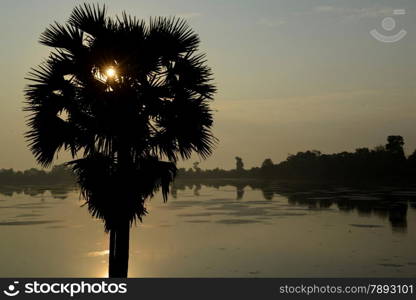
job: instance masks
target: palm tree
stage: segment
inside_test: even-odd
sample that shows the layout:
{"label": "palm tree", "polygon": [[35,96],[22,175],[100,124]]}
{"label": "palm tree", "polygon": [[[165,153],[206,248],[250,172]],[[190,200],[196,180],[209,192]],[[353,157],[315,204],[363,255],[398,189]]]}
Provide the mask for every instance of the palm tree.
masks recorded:
{"label": "palm tree", "polygon": [[129,234],[130,226],[146,214],[145,201],[161,188],[165,202],[176,171],[176,162],[180,159],[189,159],[194,152],[204,159],[211,154],[216,141],[211,131],[213,119],[209,105],[216,90],[212,82],[212,73],[206,62],[204,54],[198,54],[199,38],[183,19],[176,18],[154,17],[147,23],[123,13],[121,17],[108,18],[105,7],[85,4],[75,8],[65,26],[57,23],[49,26],[41,35],[39,43],[53,48],[48,58],[36,68],[32,69],[27,78],[31,82],[25,89],[26,100],[24,110],[30,112],[27,123],[30,128],[26,135],[30,148],[39,164],[45,167],[51,165],[60,150],[67,150],[74,159],[68,163],[76,175],[87,206],[92,216],[103,220],[106,232],[110,233],[109,277],[126,277],[128,268]]}

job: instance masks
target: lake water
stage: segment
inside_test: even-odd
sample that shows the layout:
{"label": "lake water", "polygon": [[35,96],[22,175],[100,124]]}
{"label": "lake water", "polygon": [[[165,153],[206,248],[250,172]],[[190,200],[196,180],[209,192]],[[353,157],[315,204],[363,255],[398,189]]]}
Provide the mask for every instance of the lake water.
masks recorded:
{"label": "lake water", "polygon": [[[159,194],[147,204],[149,215],[145,217],[143,222],[132,229],[131,236],[129,277],[416,277],[416,188],[381,187],[373,188],[310,186],[291,186],[275,183],[251,183],[218,181],[206,185],[178,184],[167,203],[163,203]],[[108,237],[104,232],[102,222],[91,218],[76,189],[65,187],[19,189],[11,187],[0,189],[0,237],[2,244],[0,251],[0,277],[107,277]]]}

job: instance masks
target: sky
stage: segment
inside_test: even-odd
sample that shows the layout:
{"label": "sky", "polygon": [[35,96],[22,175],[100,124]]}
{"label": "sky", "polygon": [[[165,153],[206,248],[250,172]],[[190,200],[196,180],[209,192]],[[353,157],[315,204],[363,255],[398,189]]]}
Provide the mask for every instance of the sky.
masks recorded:
{"label": "sky", "polygon": [[[247,168],[260,165],[265,158],[271,158],[275,163],[284,160],[288,154],[313,149],[328,153],[351,151],[360,147],[371,147],[386,143],[387,135],[402,135],[405,139],[405,150],[409,154],[416,149],[416,84],[416,1],[412,0],[217,0],[157,0],[81,1],[59,0],[0,0],[0,67],[0,168],[26,169],[37,166],[23,136],[26,131],[23,90],[27,82],[24,78],[28,71],[47,57],[50,49],[38,43],[39,36],[50,23],[67,21],[73,7],[84,2],[105,3],[108,7],[110,16],[124,12],[146,19],[152,16],[179,16],[187,19],[201,39],[201,51],[207,54],[208,64],[213,70],[218,92],[212,105],[215,110],[214,134],[220,139],[213,155],[199,165],[203,168],[235,168],[235,156],[242,157]],[[370,33],[373,29],[390,38],[404,29],[407,34],[397,42],[387,43],[377,40]],[[396,21],[394,28],[385,29],[382,24],[392,24],[390,17]],[[198,157],[179,165],[189,167]],[[69,157],[61,153],[57,162],[62,162]],[[404,15],[394,15],[396,9],[406,10]]]}

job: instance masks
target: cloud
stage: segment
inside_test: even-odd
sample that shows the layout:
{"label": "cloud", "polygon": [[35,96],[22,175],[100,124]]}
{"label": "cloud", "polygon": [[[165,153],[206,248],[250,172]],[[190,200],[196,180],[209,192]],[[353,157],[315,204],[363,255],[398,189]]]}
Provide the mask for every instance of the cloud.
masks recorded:
{"label": "cloud", "polygon": [[277,27],[286,24],[286,21],[281,19],[274,19],[262,18],[258,20],[257,24],[260,25],[273,28],[273,27]]}
{"label": "cloud", "polygon": [[393,14],[393,9],[389,7],[376,7],[358,8],[354,8],[340,7],[329,5],[325,5],[323,6],[318,6],[313,9],[312,13],[331,14],[335,15],[339,15],[348,19],[376,18]]}

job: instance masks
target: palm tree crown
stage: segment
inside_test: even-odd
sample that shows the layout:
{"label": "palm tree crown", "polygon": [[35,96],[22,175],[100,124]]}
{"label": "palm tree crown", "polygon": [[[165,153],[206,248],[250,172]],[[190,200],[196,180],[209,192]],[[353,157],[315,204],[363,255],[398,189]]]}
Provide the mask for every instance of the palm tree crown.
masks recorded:
{"label": "palm tree crown", "polygon": [[26,134],[31,150],[41,165],[50,166],[59,150],[69,150],[74,160],[69,162],[76,174],[91,213],[104,220],[106,231],[115,227],[120,219],[128,219],[130,224],[147,213],[143,202],[161,187],[165,198],[170,184],[175,176],[177,159],[188,159],[194,152],[204,158],[210,155],[216,141],[211,131],[213,121],[212,112],[209,106],[216,90],[212,82],[212,73],[206,63],[204,54],[198,54],[199,37],[189,27],[186,22],[178,18],[153,18],[147,23],[123,13],[121,17],[107,18],[105,7],[85,4],[75,8],[66,24],[53,24],[42,34],[39,42],[54,49],[47,60],[29,73],[28,79],[32,82],[25,89],[26,101],[25,110],[29,112],[28,124],[30,129]]}

